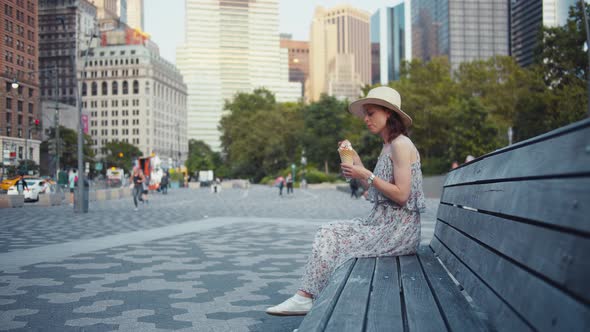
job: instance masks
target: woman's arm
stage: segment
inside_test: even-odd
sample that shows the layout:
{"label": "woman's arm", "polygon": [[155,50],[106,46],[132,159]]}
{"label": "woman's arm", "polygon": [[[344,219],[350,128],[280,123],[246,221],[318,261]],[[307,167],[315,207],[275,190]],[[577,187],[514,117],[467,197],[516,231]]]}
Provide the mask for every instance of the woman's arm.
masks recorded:
{"label": "woman's arm", "polygon": [[[391,158],[394,168],[394,184],[375,176],[372,185],[384,195],[401,206],[405,205],[410,195],[411,183],[411,156],[414,149],[413,145],[409,139],[401,137],[392,142],[391,149]],[[372,172],[359,165],[351,165],[341,164],[342,169],[345,176],[356,178],[362,181],[363,185],[368,184],[367,181]]]}

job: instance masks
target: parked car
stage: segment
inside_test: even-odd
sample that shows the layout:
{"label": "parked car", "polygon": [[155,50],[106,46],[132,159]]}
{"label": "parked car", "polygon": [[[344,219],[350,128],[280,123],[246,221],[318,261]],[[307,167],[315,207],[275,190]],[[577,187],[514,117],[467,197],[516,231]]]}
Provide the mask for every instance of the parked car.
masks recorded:
{"label": "parked car", "polygon": [[[39,194],[49,193],[50,187],[46,180],[37,178],[26,178],[25,180],[27,184],[28,188],[23,191],[24,201],[39,201]],[[18,195],[18,190],[15,184],[8,189],[7,194],[10,195]]]}
{"label": "parked car", "polygon": [[9,178],[7,178],[2,181],[0,185],[0,189],[7,191],[9,190],[9,188],[15,185],[16,181],[18,181],[19,177],[18,176],[16,177],[8,179]]}

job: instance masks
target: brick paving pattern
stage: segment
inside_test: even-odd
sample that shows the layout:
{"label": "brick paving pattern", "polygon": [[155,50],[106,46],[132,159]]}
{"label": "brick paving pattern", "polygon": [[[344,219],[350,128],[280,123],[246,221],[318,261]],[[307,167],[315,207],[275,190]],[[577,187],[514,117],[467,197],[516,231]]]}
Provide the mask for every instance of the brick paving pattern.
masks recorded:
{"label": "brick paving pattern", "polygon": [[[363,199],[350,199],[347,194],[331,189],[296,191],[294,195],[279,197],[276,188],[253,186],[248,190],[228,189],[214,195],[207,189],[183,189],[170,191],[168,195],[150,194],[150,202],[135,213],[131,198],[91,204],[89,214],[75,215],[71,206],[43,208],[28,203],[25,208],[0,210],[0,331],[292,331],[301,323],[302,317],[282,318],[265,315],[264,309],[283,300],[296,290],[315,230],[325,222],[365,216],[371,205]],[[423,216],[423,243],[427,243],[432,235],[438,200],[429,198],[427,211]]]}

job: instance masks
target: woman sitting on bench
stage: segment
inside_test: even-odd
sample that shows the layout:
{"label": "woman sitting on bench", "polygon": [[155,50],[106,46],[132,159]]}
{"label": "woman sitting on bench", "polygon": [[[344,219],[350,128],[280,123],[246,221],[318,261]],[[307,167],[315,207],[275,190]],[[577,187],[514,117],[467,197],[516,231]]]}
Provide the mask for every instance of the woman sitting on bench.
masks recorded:
{"label": "woman sitting on bench", "polygon": [[[356,219],[352,221],[333,223],[320,227],[315,238],[312,251],[307,263],[300,288],[295,295],[278,305],[267,309],[268,314],[281,316],[304,315],[311,309],[313,299],[318,296],[327,284],[330,277],[336,268],[351,258],[407,255],[416,253],[420,240],[420,213],[425,207],[419,153],[407,134],[407,129],[412,125],[412,119],[401,110],[401,97],[397,91],[388,87],[378,87],[371,90],[366,97],[350,104],[349,112],[363,119],[369,131],[380,136],[383,140],[383,148],[373,172],[365,168],[357,153],[353,152],[353,164],[341,164],[343,175],[348,178],[357,179],[365,189],[369,189],[369,198],[374,204],[370,214],[364,219]],[[346,140],[339,143],[339,147],[351,144]]]}

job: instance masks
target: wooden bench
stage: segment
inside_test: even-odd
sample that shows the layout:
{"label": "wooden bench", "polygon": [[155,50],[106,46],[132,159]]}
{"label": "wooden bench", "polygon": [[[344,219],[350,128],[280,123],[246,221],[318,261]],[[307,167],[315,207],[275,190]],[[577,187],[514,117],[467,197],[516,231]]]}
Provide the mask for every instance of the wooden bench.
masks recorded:
{"label": "wooden bench", "polygon": [[410,256],[352,259],[335,271],[327,287],[321,294],[299,328],[299,332],[316,331],[474,331],[488,330],[509,331],[590,331],[590,119],[588,119],[485,155],[450,172],[446,178],[439,206],[434,236],[429,246],[420,247],[418,255]]}

